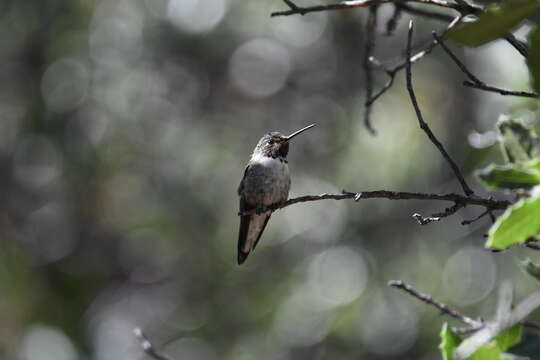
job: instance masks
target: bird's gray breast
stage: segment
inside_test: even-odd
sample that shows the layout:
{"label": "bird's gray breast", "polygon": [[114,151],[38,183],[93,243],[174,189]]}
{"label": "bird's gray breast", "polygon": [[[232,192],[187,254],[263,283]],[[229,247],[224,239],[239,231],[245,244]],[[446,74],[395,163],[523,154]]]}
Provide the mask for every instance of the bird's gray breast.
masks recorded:
{"label": "bird's gray breast", "polygon": [[290,187],[290,176],[287,162],[278,158],[262,156],[254,156],[250,161],[249,166],[244,179],[242,195],[248,204],[255,206],[266,206],[278,203],[287,200]]}

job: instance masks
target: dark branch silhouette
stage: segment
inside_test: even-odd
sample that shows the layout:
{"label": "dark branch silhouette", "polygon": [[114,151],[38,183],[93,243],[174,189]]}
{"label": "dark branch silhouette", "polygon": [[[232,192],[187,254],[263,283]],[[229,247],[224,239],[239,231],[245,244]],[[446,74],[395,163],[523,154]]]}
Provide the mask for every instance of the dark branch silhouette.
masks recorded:
{"label": "dark branch silhouette", "polygon": [[391,200],[418,200],[441,201],[447,201],[467,205],[483,206],[487,209],[494,210],[504,210],[512,204],[508,201],[504,200],[497,200],[490,198],[483,198],[475,196],[464,196],[456,193],[440,194],[436,194],[409,192],[399,192],[382,190],[370,191],[354,193],[345,191],[341,194],[332,194],[310,195],[302,196],[290,199],[283,203],[243,212],[238,213],[239,216],[248,215],[259,212],[261,213],[270,211],[273,212],[297,203],[326,200],[344,200],[351,199],[357,201],[364,199],[383,198]]}
{"label": "dark branch silhouette", "polygon": [[406,56],[407,60],[406,65],[406,79],[407,87],[420,127],[426,134],[430,140],[437,148],[448,163],[462,187],[464,192],[468,196],[474,194],[474,192],[466,182],[461,172],[456,164],[447,152],[444,147],[435,136],[427,124],[424,120],[417,102],[416,96],[414,92],[412,84],[411,65],[410,57],[411,55],[411,47],[413,31],[413,23],[411,19],[409,26],[409,32],[408,32]]}
{"label": "dark branch silhouette", "polygon": [[486,209],[486,210],[477,216],[469,220],[463,220],[461,223],[461,225],[468,225],[473,223],[479,220],[485,216],[487,215],[491,215],[489,216],[492,217],[492,222],[494,222],[494,216],[491,211],[490,209]]}
{"label": "dark branch silhouette", "polygon": [[[398,72],[406,68],[407,64],[407,60],[406,60],[392,68],[384,68],[381,62],[373,57],[368,60],[370,60],[371,64],[375,66],[375,68],[379,69],[384,72],[388,75],[389,79],[385,85],[373,96],[367,100],[365,106],[370,106],[393,85],[395,78]],[[415,63],[423,58],[427,55],[431,53],[438,44],[437,40],[433,40],[430,44],[410,57],[410,62]],[[461,18],[460,16],[454,18],[446,28],[441,34],[442,37],[459,22]]]}
{"label": "dark branch silhouette", "polygon": [[[366,36],[364,52],[364,58],[362,63],[365,76],[365,82],[366,98],[370,100],[373,90],[373,72],[370,66],[370,61],[375,45],[375,31],[377,24],[377,6],[373,6],[369,8],[369,15],[366,26]],[[376,133],[371,123],[371,113],[372,107],[366,104],[364,111],[364,123],[369,132],[374,135]]]}
{"label": "dark branch silhouette", "polygon": [[435,307],[443,313],[461,322],[471,328],[476,329],[482,327],[483,323],[481,319],[476,320],[462,314],[456,310],[449,307],[449,306],[434,299],[429,295],[421,293],[417,291],[411,286],[407,284],[400,280],[392,280],[388,282],[388,286],[402,290],[414,297],[425,303]]}
{"label": "dark branch silhouette", "polygon": [[538,94],[532,92],[520,91],[516,91],[504,89],[492,86],[486,84],[475,76],[459,59],[450,49],[445,43],[439,35],[433,32],[433,36],[447,54],[454,62],[458,67],[469,79],[463,82],[463,85],[474,88],[486,91],[498,93],[501,95],[510,96],[515,96],[535,98],[538,97]]}
{"label": "dark branch silhouette", "polygon": [[464,14],[475,14],[481,11],[481,8],[464,2],[464,4],[460,4],[449,2],[442,0],[411,0],[407,1],[401,0],[358,0],[348,1],[332,4],[303,7],[298,6],[291,1],[287,0],[286,2],[289,7],[289,10],[273,12],[271,15],[272,17],[279,16],[286,16],[298,14],[303,15],[313,12],[340,10],[384,4],[385,3],[398,3],[411,2],[415,3],[435,6],[454,10]]}
{"label": "dark branch silhouette", "polygon": [[450,216],[454,214],[460,209],[466,206],[464,204],[460,202],[456,202],[453,206],[450,207],[445,209],[445,211],[431,215],[430,217],[424,217],[420,214],[416,213],[412,215],[413,219],[414,217],[420,225],[426,225],[432,222],[436,222],[441,220],[443,218]]}

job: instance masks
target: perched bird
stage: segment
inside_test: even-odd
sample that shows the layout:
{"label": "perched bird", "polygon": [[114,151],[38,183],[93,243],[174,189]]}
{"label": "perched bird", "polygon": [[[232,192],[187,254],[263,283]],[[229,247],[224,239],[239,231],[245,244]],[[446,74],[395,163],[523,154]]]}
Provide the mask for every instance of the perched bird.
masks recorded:
{"label": "perched bird", "polygon": [[254,250],[271,216],[270,212],[261,212],[266,207],[287,201],[291,181],[286,158],[289,150],[289,140],[316,125],[312,124],[286,136],[278,132],[272,132],[264,135],[257,144],[245,169],[244,175],[237,190],[240,198],[240,213],[254,210],[255,213],[241,216],[238,243],[238,264],[243,264],[250,252]]}

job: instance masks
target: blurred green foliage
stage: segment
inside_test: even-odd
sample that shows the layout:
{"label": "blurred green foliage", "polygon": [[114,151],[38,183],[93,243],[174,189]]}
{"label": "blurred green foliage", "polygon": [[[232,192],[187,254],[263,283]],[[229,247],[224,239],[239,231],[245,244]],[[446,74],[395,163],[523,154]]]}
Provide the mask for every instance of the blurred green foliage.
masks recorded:
{"label": "blurred green foliage", "polygon": [[[504,331],[489,343],[483,346],[467,359],[472,360],[500,360],[509,358],[504,353],[509,349],[521,342],[523,329],[522,325],[518,324]],[[441,340],[440,347],[444,360],[454,360],[454,350],[460,345],[461,341],[460,337],[453,332],[449,327],[447,323],[444,323],[441,332]]]}
{"label": "blurred green foliage", "polygon": [[495,4],[489,5],[484,12],[480,14],[478,20],[463,24],[449,31],[448,37],[462,44],[469,46],[479,46],[502,37],[508,32],[513,30],[526,19],[540,9],[540,3],[535,0],[510,0],[506,1],[499,1]]}

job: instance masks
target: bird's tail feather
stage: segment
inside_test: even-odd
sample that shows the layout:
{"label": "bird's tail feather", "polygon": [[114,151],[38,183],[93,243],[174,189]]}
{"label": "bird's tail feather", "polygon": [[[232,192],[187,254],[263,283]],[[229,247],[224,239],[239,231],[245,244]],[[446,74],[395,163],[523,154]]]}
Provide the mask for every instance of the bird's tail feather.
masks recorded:
{"label": "bird's tail feather", "polygon": [[272,214],[263,214],[261,215],[253,215],[241,216],[238,244],[238,254],[237,258],[238,264],[244,263],[250,252],[256,247],[267,224],[271,215]]}

